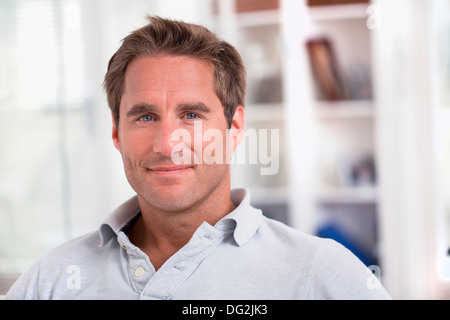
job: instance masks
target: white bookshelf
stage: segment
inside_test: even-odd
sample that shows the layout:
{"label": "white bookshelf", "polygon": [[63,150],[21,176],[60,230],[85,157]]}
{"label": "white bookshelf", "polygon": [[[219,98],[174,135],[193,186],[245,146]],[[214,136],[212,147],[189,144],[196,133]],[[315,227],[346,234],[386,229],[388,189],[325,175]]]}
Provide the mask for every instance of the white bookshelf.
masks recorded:
{"label": "white bookshelf", "polygon": [[369,85],[372,86],[372,34],[367,25],[369,3],[361,4],[322,6],[308,7],[305,1],[284,0],[282,4],[283,18],[283,32],[286,50],[285,54],[286,60],[284,65],[286,89],[286,114],[289,136],[289,170],[291,215],[295,227],[308,233],[315,234],[322,225],[332,222],[352,234],[351,229],[344,229],[350,224],[360,225],[354,229],[368,230],[368,232],[357,232],[348,236],[356,238],[358,243],[364,244],[369,252],[377,255],[378,240],[376,232],[378,196],[379,192],[376,182],[376,163],[372,179],[367,182],[354,182],[348,176],[349,172],[348,168],[355,159],[366,156],[372,157],[375,163],[376,151],[375,131],[377,116],[374,92],[370,92],[370,96],[363,98],[351,94],[341,100],[329,101],[321,94],[310,66],[309,57],[305,44],[308,39],[327,38],[331,44],[344,85],[349,87],[350,71],[355,65],[365,71]]}
{"label": "white bookshelf", "polygon": [[[394,298],[446,297],[450,294],[448,272],[445,267],[449,265],[448,244],[448,213],[444,213],[445,190],[433,181],[438,181],[445,186],[444,174],[433,173],[434,168],[444,167],[433,155],[432,145],[440,160],[447,154],[438,142],[432,141],[434,131],[430,118],[436,98],[440,93],[444,98],[440,111],[448,109],[448,90],[443,89],[446,82],[437,78],[447,60],[437,48],[447,47],[445,28],[436,33],[438,15],[445,25],[448,4],[440,0],[433,1],[417,0],[413,4],[408,0],[373,0],[365,4],[323,6],[307,8],[306,0],[280,0],[280,10],[237,14],[231,9],[234,1],[222,0],[222,30],[244,55],[259,52],[250,43],[254,40],[262,41],[270,53],[266,65],[274,67],[282,77],[283,99],[276,103],[247,102],[247,127],[279,126],[284,131],[283,178],[269,182],[261,180],[252,168],[247,167],[235,173],[238,182],[248,183],[257,200],[267,205],[283,204],[288,206],[290,225],[314,235],[320,224],[328,219],[335,221],[342,219],[363,246],[379,258],[383,282]],[[366,71],[372,89],[371,96],[330,101],[317,94],[304,43],[306,39],[324,36],[331,39],[339,64],[345,77],[354,65]],[[341,170],[337,170],[340,154],[370,154],[375,162],[375,179],[373,183],[358,183],[353,185],[341,177]],[[258,66],[250,59],[249,83],[258,78]],[[441,137],[446,137],[443,122],[445,117],[434,114],[438,119]],[[441,93],[432,92],[430,86],[440,81]],[[434,74],[427,73],[430,65],[434,65]],[[283,58],[277,61],[275,51]]]}
{"label": "white bookshelf", "polygon": [[279,25],[280,23],[280,10],[265,10],[263,11],[258,11],[246,13],[236,13],[236,19],[239,28],[257,27]]}
{"label": "white bookshelf", "polygon": [[321,101],[315,102],[314,107],[314,114],[316,118],[321,119],[351,119],[370,118],[374,118],[375,116],[374,104],[372,100],[340,100],[342,101],[329,102],[325,102]]}
{"label": "white bookshelf", "polygon": [[312,21],[324,21],[337,20],[360,19],[367,19],[367,14],[368,4],[363,3],[361,4],[348,4],[328,6],[314,6],[309,8],[308,11],[309,16]]}
{"label": "white bookshelf", "polygon": [[331,187],[319,189],[315,196],[318,202],[321,203],[344,204],[344,205],[353,204],[375,204],[377,201],[377,189],[373,186],[366,186],[362,187],[358,187],[354,188],[350,187],[345,187],[335,188]]}

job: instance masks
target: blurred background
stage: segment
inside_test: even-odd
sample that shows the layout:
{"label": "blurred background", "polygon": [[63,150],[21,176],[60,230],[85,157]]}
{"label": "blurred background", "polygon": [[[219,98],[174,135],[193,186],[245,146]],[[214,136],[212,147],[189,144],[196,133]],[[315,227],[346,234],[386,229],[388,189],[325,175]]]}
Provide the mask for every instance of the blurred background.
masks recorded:
{"label": "blurred background", "polygon": [[128,33],[146,23],[145,15],[159,15],[205,25],[238,48],[247,66],[249,87],[246,106],[246,127],[256,129],[279,129],[279,170],[276,175],[260,175],[260,164],[232,165],[232,187],[248,187],[251,191],[253,204],[263,209],[266,215],[308,233],[335,239],[346,246],[374,271],[394,298],[409,299],[450,299],[450,0],[131,0],[0,0],[0,296],[5,293],[21,272],[48,250],[72,238],[96,229],[114,208],[134,194],[124,176],[121,158],[111,142],[112,123],[102,84],[108,61]]}

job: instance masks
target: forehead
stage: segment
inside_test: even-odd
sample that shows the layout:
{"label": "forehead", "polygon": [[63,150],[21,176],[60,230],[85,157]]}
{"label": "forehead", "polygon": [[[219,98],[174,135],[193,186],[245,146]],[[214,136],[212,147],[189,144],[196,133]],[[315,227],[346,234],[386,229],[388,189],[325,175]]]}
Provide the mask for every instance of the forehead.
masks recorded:
{"label": "forehead", "polygon": [[197,104],[201,103],[216,111],[224,109],[214,89],[213,80],[213,76],[214,70],[211,64],[204,60],[183,56],[179,56],[161,55],[163,56],[149,56],[133,60],[128,67],[125,76],[125,86],[120,105],[120,113],[126,113],[129,109],[138,104],[150,104],[162,108],[169,108],[181,105]]}
{"label": "forehead", "polygon": [[150,56],[134,59],[129,65],[126,71],[125,78],[125,91],[143,87],[148,87],[148,89],[163,89],[170,90],[175,88],[179,90],[185,88],[200,86],[209,89],[213,89],[213,67],[206,61],[185,56],[157,55],[159,56]]}

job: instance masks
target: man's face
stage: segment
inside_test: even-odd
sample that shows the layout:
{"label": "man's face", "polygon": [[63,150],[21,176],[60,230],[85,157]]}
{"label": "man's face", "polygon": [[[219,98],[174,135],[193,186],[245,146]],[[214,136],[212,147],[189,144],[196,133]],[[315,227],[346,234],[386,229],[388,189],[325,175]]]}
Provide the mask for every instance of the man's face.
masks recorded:
{"label": "man's face", "polygon": [[[222,190],[229,193],[229,165],[224,161],[206,165],[202,154],[206,147],[210,149],[215,146],[223,150],[223,155],[227,154],[226,132],[227,124],[222,105],[213,88],[213,68],[207,62],[187,57],[162,55],[158,56],[140,58],[132,61],[127,68],[125,80],[125,87],[120,106],[120,119],[118,129],[113,125],[113,142],[122,155],[126,175],[130,184],[137,193],[139,198],[155,208],[166,211],[181,211],[189,208],[205,199],[214,191]],[[232,127],[242,133],[243,127],[243,108],[239,106],[234,117]],[[213,141],[203,141],[202,136],[209,129],[222,133],[219,140],[215,134]],[[182,164],[172,162],[174,150],[179,150],[174,154],[192,159]],[[173,139],[174,132],[189,133],[190,139]],[[232,153],[236,147],[232,145],[228,152]]]}

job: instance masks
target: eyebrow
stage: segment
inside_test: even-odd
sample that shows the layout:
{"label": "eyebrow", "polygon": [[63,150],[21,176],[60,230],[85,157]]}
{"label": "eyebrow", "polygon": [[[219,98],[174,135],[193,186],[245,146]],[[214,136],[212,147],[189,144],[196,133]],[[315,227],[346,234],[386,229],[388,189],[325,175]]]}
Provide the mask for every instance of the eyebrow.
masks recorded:
{"label": "eyebrow", "polygon": [[204,113],[210,113],[211,111],[211,109],[202,102],[198,102],[196,103],[180,104],[177,108],[178,111],[196,111]]}
{"label": "eyebrow", "polygon": [[154,105],[149,104],[145,103],[141,103],[136,105],[135,105],[132,107],[130,109],[126,114],[126,115],[128,118],[137,116],[145,113],[154,112],[157,110],[157,107]]}
{"label": "eyebrow", "polygon": [[[127,118],[133,117],[147,113],[157,113],[158,107],[154,105],[145,103],[139,103],[130,108],[130,109],[126,114]],[[177,108],[178,111],[191,111],[196,112],[194,111],[205,113],[210,113],[211,109],[202,102],[198,102],[194,103],[186,103],[178,105]]]}

